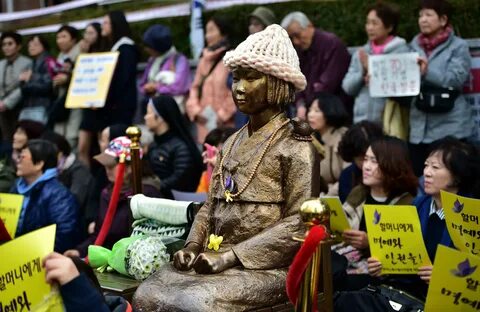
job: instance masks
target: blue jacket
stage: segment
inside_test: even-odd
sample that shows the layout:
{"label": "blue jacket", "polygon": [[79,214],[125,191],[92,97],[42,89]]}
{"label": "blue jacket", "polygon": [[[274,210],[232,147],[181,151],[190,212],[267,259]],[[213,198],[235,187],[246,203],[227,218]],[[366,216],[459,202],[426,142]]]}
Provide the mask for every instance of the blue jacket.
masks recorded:
{"label": "blue jacket", "polygon": [[125,312],[132,311],[132,308],[129,302],[119,296],[115,296],[109,295],[103,296],[100,290],[96,289],[92,280],[87,279],[89,278],[83,273],[69,282],[60,287],[60,291],[64,306],[66,312],[82,312],[86,311],[93,312]]}
{"label": "blue jacket", "polygon": [[33,231],[40,228],[53,224],[57,225],[56,231],[55,246],[54,250],[61,253],[68,249],[72,248],[78,243],[79,217],[79,210],[77,202],[73,194],[56,179],[57,169],[47,169],[40,178],[29,186],[23,178],[18,178],[11,193],[20,194],[24,196],[23,206],[21,211],[16,233],[16,237]]}
{"label": "blue jacket", "polygon": [[[413,203],[417,208],[418,213],[421,225],[422,233],[424,240],[427,236],[427,228],[432,200],[432,196],[428,195],[424,195],[416,198]],[[453,247],[453,244],[449,234],[446,226],[444,227],[442,236],[439,243],[445,246],[449,247]],[[428,241],[424,243],[428,246]],[[432,262],[435,260],[431,258]]]}

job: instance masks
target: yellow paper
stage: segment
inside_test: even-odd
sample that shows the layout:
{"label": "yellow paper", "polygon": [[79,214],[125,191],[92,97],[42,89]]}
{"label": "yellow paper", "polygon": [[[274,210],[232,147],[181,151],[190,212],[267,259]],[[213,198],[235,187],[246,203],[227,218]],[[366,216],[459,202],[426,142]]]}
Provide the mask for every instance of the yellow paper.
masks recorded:
{"label": "yellow paper", "polygon": [[44,257],[53,251],[55,238],[56,225],[54,224],[19,237],[0,246],[0,311],[64,311],[59,294],[51,291],[51,286],[45,282],[45,272],[41,264]]}
{"label": "yellow paper", "polygon": [[441,192],[441,199],[444,210],[447,228],[451,238],[456,248],[476,256],[480,256],[480,225],[479,221],[480,217],[480,200],[463,197],[458,195],[442,191]]}
{"label": "yellow paper", "polygon": [[344,211],[340,199],[337,197],[323,197],[322,195],[321,200],[330,210],[330,229],[331,233],[335,236],[335,240],[338,241],[342,240],[342,234],[344,230],[351,228]]}
{"label": "yellow paper", "polygon": [[480,258],[473,256],[468,253],[458,251],[439,244],[437,250],[427,297],[425,307],[425,312],[458,311],[480,311]]}
{"label": "yellow paper", "polygon": [[14,239],[16,231],[22,205],[23,201],[23,195],[0,193],[0,217],[4,224],[7,231],[10,235]]}
{"label": "yellow paper", "polygon": [[416,207],[412,206],[380,205],[364,205],[364,210],[371,255],[379,260],[382,264],[382,274],[415,274],[419,267],[431,264],[423,239],[420,223]]}
{"label": "yellow paper", "polygon": [[119,54],[118,52],[101,53],[81,54],[77,59],[69,87],[65,104],[65,108],[99,108],[104,106]]}

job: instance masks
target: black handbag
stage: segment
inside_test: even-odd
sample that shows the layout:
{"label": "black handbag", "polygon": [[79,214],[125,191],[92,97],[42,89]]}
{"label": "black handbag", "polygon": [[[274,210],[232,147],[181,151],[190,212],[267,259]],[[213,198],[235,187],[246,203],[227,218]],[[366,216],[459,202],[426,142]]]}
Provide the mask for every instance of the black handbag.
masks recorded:
{"label": "black handbag", "polygon": [[431,85],[427,83],[423,83],[419,94],[415,100],[415,106],[421,111],[428,113],[446,113],[452,110],[456,99],[460,95],[460,91],[457,90],[451,87],[447,88],[440,87]]}
{"label": "black handbag", "polygon": [[372,290],[378,292],[387,299],[389,303],[393,310],[398,311],[424,312],[424,302],[417,298],[405,292],[386,285],[381,285],[379,286],[369,286]]}
{"label": "black handbag", "polygon": [[370,285],[368,287],[353,291],[341,291],[334,294],[334,311],[337,312],[424,312],[424,303],[420,300],[412,296],[407,293],[382,284],[378,286]]}

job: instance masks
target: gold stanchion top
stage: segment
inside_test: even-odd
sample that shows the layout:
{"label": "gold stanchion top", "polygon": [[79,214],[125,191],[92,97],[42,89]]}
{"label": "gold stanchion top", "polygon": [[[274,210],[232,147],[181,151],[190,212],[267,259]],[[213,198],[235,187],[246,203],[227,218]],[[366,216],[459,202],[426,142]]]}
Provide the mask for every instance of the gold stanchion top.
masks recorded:
{"label": "gold stanchion top", "polygon": [[135,126],[130,126],[132,127],[128,127],[126,131],[126,135],[129,137],[132,142],[133,143],[137,144],[140,142],[140,138],[142,133],[140,128]]}
{"label": "gold stanchion top", "polygon": [[328,230],[329,226],[330,211],[329,207],[322,202],[319,198],[315,198],[306,201],[301,205],[299,214],[306,227],[306,231],[304,235],[300,236],[296,235],[293,236],[293,240],[299,241],[303,242],[306,236],[310,230],[314,225],[324,225]]}
{"label": "gold stanchion top", "polygon": [[328,207],[318,198],[305,201],[302,205],[300,209],[300,215],[302,219],[306,226],[310,227],[314,225],[322,224],[327,226],[329,222],[330,211]]}

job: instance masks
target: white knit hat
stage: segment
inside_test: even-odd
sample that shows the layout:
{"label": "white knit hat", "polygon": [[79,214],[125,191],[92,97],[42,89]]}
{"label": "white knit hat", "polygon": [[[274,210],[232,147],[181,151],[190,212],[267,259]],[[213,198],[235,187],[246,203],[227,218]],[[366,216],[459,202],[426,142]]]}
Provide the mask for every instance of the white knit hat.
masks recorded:
{"label": "white knit hat", "polygon": [[223,59],[224,63],[228,68],[233,69],[237,67],[250,67],[265,74],[271,75],[285,81],[292,83],[298,91],[304,90],[306,86],[306,79],[300,70],[299,61],[297,54],[286,31],[280,25],[272,24],[262,31],[249,36],[246,40],[239,44],[235,50],[227,52]]}

